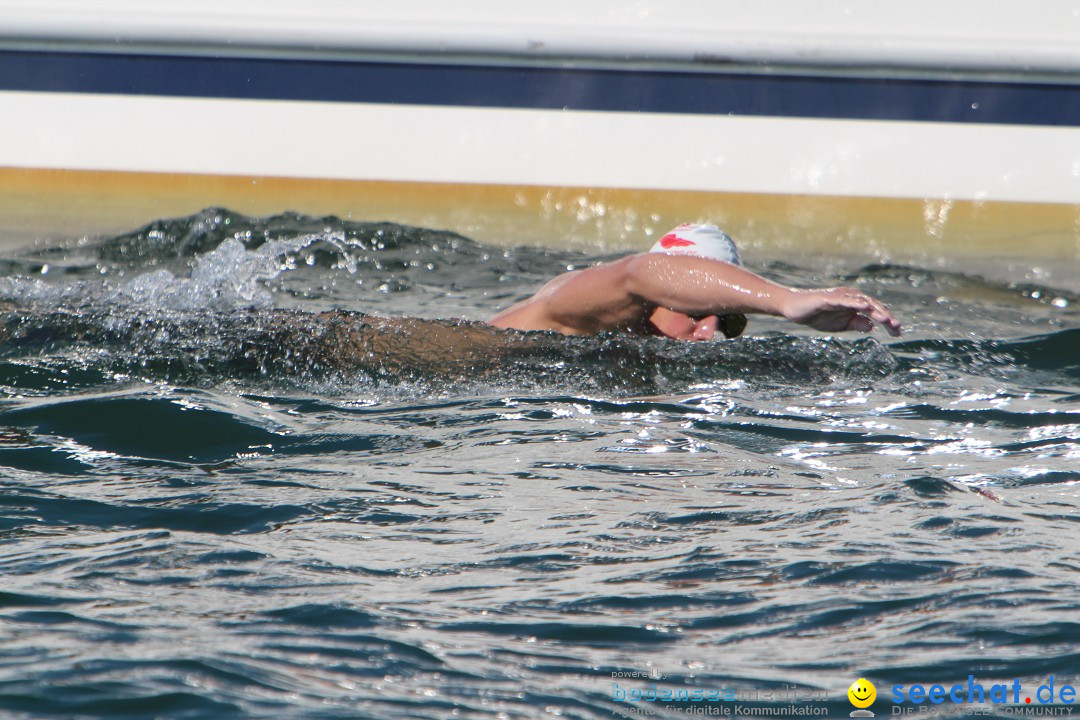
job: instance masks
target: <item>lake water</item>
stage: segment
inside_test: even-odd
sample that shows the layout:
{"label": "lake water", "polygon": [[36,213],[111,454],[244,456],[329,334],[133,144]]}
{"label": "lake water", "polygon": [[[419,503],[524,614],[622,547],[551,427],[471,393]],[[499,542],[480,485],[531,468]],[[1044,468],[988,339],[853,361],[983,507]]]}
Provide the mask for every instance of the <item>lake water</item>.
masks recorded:
{"label": "lake water", "polygon": [[[753,270],[796,286],[848,283],[884,298],[907,325],[906,336],[824,336],[778,321],[753,318],[745,338],[700,345],[613,335],[578,338],[496,331],[478,323],[561,271],[606,259],[565,250],[490,247],[434,230],[287,215],[259,220],[213,209],[120,236],[30,248],[0,261],[0,715],[7,718],[575,718],[707,715],[743,706],[767,713],[794,706],[846,718],[848,685],[863,676],[877,685],[876,715],[890,715],[892,686],[1023,683],[1019,702],[991,709],[1005,717],[1053,676],[1057,688],[1080,681],[1080,307],[1074,267],[1028,265],[1007,274],[926,262],[900,265],[876,259],[745,257]],[[386,322],[400,316],[464,320]]]}

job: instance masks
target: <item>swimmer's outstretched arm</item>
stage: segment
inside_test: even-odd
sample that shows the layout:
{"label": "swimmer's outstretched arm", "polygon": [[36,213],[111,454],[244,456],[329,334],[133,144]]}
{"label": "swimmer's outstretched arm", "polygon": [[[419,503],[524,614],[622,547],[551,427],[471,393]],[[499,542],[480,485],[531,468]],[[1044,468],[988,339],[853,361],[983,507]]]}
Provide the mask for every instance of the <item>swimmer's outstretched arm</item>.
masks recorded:
{"label": "swimmer's outstretched arm", "polygon": [[627,278],[631,292],[651,303],[693,316],[718,315],[735,312],[747,314],[753,313],[774,315],[824,331],[870,331],[876,321],[892,336],[899,336],[901,324],[880,301],[853,288],[795,289],[767,280],[744,268],[724,262],[703,258],[647,253],[628,258]]}
{"label": "swimmer's outstretched arm", "polygon": [[572,334],[585,334],[614,329],[634,330],[657,306],[696,317],[735,313],[776,315],[823,331],[870,330],[876,321],[892,335],[900,335],[900,324],[881,302],[852,288],[796,289],[780,285],[730,263],[700,257],[646,253],[557,277],[542,288],[536,295],[500,313],[489,322],[499,327],[552,330]]}

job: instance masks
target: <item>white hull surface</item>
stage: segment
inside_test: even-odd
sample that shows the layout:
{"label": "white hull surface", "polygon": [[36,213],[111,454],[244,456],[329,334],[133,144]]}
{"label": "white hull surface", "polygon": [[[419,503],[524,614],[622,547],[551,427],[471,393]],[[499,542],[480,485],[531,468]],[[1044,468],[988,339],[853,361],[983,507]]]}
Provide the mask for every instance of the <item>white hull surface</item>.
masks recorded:
{"label": "white hull surface", "polygon": [[205,99],[21,92],[0,94],[0,135],[21,138],[4,149],[4,164],[12,167],[454,183],[920,198],[1016,202],[1076,203],[1080,196],[1080,133],[1076,128],[747,117],[414,106],[384,104]]}

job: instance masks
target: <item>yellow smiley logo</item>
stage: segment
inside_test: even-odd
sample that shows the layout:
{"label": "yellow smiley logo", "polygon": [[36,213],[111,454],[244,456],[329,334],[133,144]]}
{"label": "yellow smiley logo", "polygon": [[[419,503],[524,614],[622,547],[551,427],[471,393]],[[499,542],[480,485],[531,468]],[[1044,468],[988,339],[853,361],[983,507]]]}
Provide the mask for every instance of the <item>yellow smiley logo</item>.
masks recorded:
{"label": "yellow smiley logo", "polygon": [[851,685],[848,689],[848,697],[850,702],[857,708],[866,708],[873,704],[876,698],[876,689],[874,685],[864,678],[860,678]]}

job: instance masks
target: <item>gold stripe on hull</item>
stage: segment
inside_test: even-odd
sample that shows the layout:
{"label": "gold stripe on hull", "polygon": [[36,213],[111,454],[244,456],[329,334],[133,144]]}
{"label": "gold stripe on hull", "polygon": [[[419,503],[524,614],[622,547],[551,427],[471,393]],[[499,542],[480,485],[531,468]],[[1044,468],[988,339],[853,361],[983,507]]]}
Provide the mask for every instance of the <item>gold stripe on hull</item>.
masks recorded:
{"label": "gold stripe on hull", "polygon": [[615,251],[643,249],[660,233],[681,222],[707,221],[722,225],[746,247],[769,257],[818,253],[851,254],[900,260],[933,256],[1080,260],[1080,205],[1015,203],[684,191],[364,181],[235,176],[0,168],[0,247],[126,232],[158,218],[185,216],[214,205],[255,217],[291,211],[317,216],[332,215],[355,221],[384,221],[451,230],[486,243],[505,246],[524,244],[595,251],[599,248]]}

